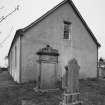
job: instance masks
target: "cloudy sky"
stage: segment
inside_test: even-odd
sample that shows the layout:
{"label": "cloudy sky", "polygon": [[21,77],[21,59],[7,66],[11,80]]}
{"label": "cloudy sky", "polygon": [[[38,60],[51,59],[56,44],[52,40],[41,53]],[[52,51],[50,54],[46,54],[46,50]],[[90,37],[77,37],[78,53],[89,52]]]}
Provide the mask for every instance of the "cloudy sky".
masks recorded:
{"label": "cloudy sky", "polygon": [[[15,33],[17,29],[18,29],[22,28],[26,26],[32,22],[36,19],[41,16],[49,10],[54,6],[58,4],[58,3],[62,1],[62,0],[26,0],[0,0],[0,20],[1,20],[3,15],[4,17],[6,16],[8,17],[7,18],[0,22],[0,66],[8,65],[7,64],[7,62],[5,60],[5,56],[7,56],[10,46],[11,43]],[[87,23],[90,28],[101,45],[102,46],[99,51],[99,56],[101,56],[105,58],[105,0],[73,0],[74,3],[80,12],[84,19]],[[17,11],[17,5],[19,5],[19,9]],[[7,16],[7,15],[13,12],[11,15]]]}

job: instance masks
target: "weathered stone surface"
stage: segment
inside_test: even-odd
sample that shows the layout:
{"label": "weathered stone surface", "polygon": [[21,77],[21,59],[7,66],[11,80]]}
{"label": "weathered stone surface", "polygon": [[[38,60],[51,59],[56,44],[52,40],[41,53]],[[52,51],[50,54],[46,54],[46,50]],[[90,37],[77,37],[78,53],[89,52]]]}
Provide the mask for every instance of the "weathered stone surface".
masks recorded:
{"label": "weathered stone surface", "polygon": [[38,70],[39,74],[38,72],[38,79],[37,84],[38,86],[37,85],[38,88],[46,90],[47,89],[55,89],[57,88],[57,84],[58,78],[57,80],[58,66],[58,57],[59,55],[58,50],[54,49],[49,45],[48,45],[44,48],[40,49],[37,53],[39,56],[39,60],[37,60],[38,62],[39,67]]}
{"label": "weathered stone surface", "polygon": [[64,92],[62,105],[81,105],[80,97],[79,88],[79,72],[80,66],[78,64],[76,59],[74,57],[73,59],[69,61],[67,66],[65,67],[66,73],[65,77],[65,81],[62,82],[65,82],[65,87],[66,87]]}
{"label": "weathered stone surface", "polygon": [[69,61],[67,66],[66,67],[66,80],[65,78],[66,82],[65,80],[66,84],[66,92],[69,93],[78,92],[79,90],[79,71],[80,67],[77,62],[75,58],[73,58],[73,59]]}

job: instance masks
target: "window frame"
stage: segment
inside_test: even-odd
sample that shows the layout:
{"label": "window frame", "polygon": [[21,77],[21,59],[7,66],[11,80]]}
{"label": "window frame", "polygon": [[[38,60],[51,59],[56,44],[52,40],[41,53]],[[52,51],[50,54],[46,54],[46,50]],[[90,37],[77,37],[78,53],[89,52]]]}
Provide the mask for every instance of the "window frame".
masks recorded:
{"label": "window frame", "polygon": [[[64,19],[64,25],[63,38],[65,40],[71,40],[71,22],[69,21],[65,21]],[[68,34],[68,38],[67,35],[65,38],[65,33]],[[65,32],[68,31],[67,33]],[[67,27],[67,28],[66,29],[66,27]],[[67,38],[66,39],[66,37],[67,37]]]}

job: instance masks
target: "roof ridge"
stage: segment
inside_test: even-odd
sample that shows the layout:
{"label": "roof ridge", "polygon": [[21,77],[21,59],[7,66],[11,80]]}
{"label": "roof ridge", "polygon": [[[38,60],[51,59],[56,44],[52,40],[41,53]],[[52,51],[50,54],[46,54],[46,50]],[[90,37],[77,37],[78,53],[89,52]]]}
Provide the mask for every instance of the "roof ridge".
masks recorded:
{"label": "roof ridge", "polygon": [[33,22],[29,24],[29,25],[24,28],[22,28],[22,31],[25,32],[26,31],[35,24],[39,23],[39,22],[45,18],[47,16],[53,12],[59,7],[65,3],[71,0],[63,0],[63,1],[59,3],[59,4],[55,6],[51,9],[49,10],[43,15]]}
{"label": "roof ridge", "polygon": [[[29,29],[34,25],[38,23],[45,18],[45,17],[54,12],[54,11],[65,3],[68,2],[71,6],[75,12],[77,16],[78,16],[85,27],[90,34],[90,35],[95,42],[98,46],[99,48],[101,46],[97,40],[94,35],[85,21],[78,10],[74,4],[72,0],[63,0],[63,1],[59,3],[59,4],[55,6],[51,9],[48,11],[43,15],[29,25],[24,28],[18,29],[16,33],[17,33],[19,30],[19,32],[24,33],[25,32]],[[15,38],[14,38],[11,45],[12,46]],[[17,36],[15,33],[15,37],[17,37]],[[19,35],[19,34],[18,33],[18,35]],[[10,48],[11,50],[11,47]],[[10,51],[9,50],[9,52],[10,52]]]}
{"label": "roof ridge", "polygon": [[55,6],[51,9],[48,11],[43,15],[33,22],[24,28],[20,29],[24,32],[27,31],[29,29],[34,25],[38,23],[44,19],[46,17],[53,12],[58,8],[64,4],[64,3],[69,2],[69,3],[72,7],[76,14],[77,16],[78,14],[78,16],[84,25],[85,27],[91,35],[91,36],[98,46],[99,48],[101,46],[95,37],[93,33],[87,24],[78,10],[74,4],[72,0],[63,0],[63,1],[59,3],[59,4]]}

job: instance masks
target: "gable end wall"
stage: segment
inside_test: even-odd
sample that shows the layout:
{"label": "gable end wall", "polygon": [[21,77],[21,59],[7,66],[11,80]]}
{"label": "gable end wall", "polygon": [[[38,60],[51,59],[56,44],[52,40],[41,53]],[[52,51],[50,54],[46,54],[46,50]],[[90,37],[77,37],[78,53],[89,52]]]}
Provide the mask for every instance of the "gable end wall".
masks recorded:
{"label": "gable end wall", "polygon": [[[60,7],[55,11],[51,14],[45,18],[39,23],[34,26],[24,33],[24,35],[22,38],[22,49],[21,47],[22,55],[22,77],[21,77],[23,82],[34,80],[37,80],[39,64],[37,63],[38,57],[36,54],[37,51],[41,48],[45,47],[47,43],[48,44],[51,45],[53,48],[58,49],[59,53],[60,53],[59,60],[59,70],[58,77],[63,75],[64,71],[65,71],[64,66],[68,64],[67,63],[72,57],[76,57],[77,60],[80,65],[80,75],[84,77],[93,77],[96,75],[96,71],[97,53],[97,46],[85,28],[81,21],[70,6],[68,2]],[[63,39],[64,23],[63,25],[64,20],[70,21],[72,24],[72,41],[70,40],[65,40]],[[91,60],[91,65],[87,65],[82,62],[84,62],[89,63]],[[87,57],[85,60],[85,56]],[[83,59],[84,57],[84,61]],[[85,46],[82,46],[83,45]],[[92,60],[93,59],[95,60]],[[88,73],[89,72],[91,73]]]}

